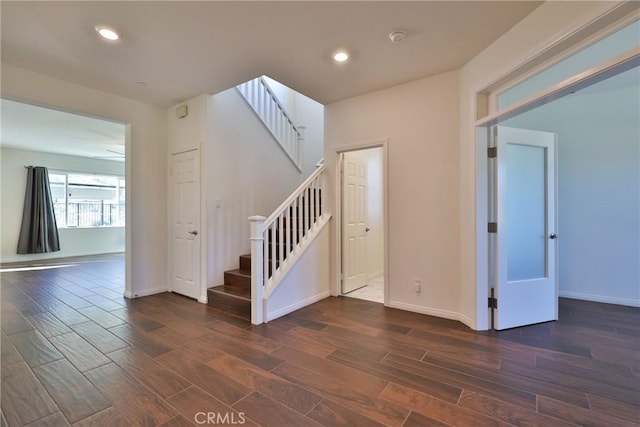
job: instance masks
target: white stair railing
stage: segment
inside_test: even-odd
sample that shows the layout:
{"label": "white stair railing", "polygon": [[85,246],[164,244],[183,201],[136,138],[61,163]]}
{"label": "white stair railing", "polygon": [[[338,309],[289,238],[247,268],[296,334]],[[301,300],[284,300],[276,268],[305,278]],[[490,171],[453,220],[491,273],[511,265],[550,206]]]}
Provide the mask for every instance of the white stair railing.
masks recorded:
{"label": "white stair railing", "polygon": [[324,212],[322,200],[324,196],[325,180],[325,168],[324,163],[304,182],[267,218],[260,216],[249,217],[251,224],[251,262],[252,324],[262,324],[266,316],[265,309],[266,301],[306,248],[313,240],[330,216]]}
{"label": "white stair railing", "polygon": [[236,88],[252,108],[257,115],[262,121],[284,151],[299,170],[302,171],[301,162],[301,144],[304,137],[303,133],[304,127],[295,125],[293,121],[266,81],[262,76],[239,85]]}

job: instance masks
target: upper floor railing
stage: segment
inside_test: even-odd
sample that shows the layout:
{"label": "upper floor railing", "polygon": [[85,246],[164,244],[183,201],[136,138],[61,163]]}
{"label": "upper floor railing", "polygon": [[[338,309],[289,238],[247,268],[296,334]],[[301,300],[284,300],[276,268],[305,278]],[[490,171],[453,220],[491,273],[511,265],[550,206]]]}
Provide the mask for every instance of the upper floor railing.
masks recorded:
{"label": "upper floor railing", "polygon": [[292,119],[269,85],[262,76],[239,85],[235,86],[265,125],[284,151],[299,170],[302,171],[301,160],[301,144],[304,137],[303,133],[304,127],[295,125]]}

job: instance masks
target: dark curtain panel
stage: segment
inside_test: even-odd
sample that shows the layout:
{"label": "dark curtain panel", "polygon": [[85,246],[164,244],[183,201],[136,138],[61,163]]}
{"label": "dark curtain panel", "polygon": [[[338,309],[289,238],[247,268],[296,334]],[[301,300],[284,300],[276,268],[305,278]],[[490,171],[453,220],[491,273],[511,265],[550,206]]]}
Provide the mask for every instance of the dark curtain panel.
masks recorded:
{"label": "dark curtain panel", "polygon": [[43,167],[28,167],[28,172],[23,213],[23,217],[17,249],[17,254],[28,254],[60,251],[58,231],[56,222],[47,169]]}

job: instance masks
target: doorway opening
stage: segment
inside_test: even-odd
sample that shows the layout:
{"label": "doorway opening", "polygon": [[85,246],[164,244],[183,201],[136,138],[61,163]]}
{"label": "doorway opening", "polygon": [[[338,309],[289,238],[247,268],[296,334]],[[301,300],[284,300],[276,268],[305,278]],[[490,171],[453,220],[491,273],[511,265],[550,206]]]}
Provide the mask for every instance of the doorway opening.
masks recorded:
{"label": "doorway opening", "polygon": [[[89,263],[96,266],[96,273],[104,274],[103,285],[94,293],[111,298],[121,299],[129,290],[130,283],[127,279],[127,229],[129,186],[126,168],[125,153],[130,132],[128,125],[107,119],[98,118],[3,98],[1,102],[3,132],[0,147],[1,151],[2,189],[1,215],[3,235],[0,259],[3,268],[27,270],[65,267],[61,271],[73,276],[75,267]],[[60,250],[53,252],[16,254],[17,241],[22,221],[28,167],[32,166],[46,167],[49,192],[59,239]]]}
{"label": "doorway opening", "polygon": [[[488,234],[489,286],[496,303],[492,311],[495,329],[501,329],[557,319],[560,297],[631,306],[640,306],[640,268],[636,261],[640,255],[638,243],[640,232],[640,124],[638,118],[640,114],[640,68],[636,66],[606,78],[547,103],[484,128],[486,145],[498,147],[497,160],[490,159],[487,167],[488,209],[488,223],[497,222],[497,232]],[[507,210],[506,217],[500,218],[501,192],[509,197],[509,176],[501,175],[500,162],[511,162],[509,151],[500,153],[500,146],[514,141],[508,130],[537,135],[555,135],[557,142],[557,167],[555,174],[558,184],[554,205],[558,206],[552,217],[537,232],[531,220],[532,209],[521,215],[509,214],[509,200],[502,202]],[[509,253],[523,249],[523,240],[511,241],[512,224],[528,220],[522,228],[531,234],[531,245],[539,247],[522,258],[530,267],[545,266],[546,270],[536,272],[535,277],[556,278],[555,289],[544,302],[539,300],[544,293],[538,285],[535,292],[527,297],[516,296],[527,284],[522,280],[508,280],[509,273],[518,261]],[[513,310],[518,319],[514,322],[501,322]],[[553,313],[555,305],[556,316],[542,316],[544,312]],[[501,178],[507,182],[507,189],[501,187]],[[534,156],[527,156],[527,164],[534,160]],[[517,165],[520,171],[526,170],[525,165]],[[535,313],[530,319],[525,316]]]}
{"label": "doorway opening", "polygon": [[340,153],[340,189],[341,281],[341,295],[381,303],[385,302],[385,270],[385,227],[384,148],[379,146]]}

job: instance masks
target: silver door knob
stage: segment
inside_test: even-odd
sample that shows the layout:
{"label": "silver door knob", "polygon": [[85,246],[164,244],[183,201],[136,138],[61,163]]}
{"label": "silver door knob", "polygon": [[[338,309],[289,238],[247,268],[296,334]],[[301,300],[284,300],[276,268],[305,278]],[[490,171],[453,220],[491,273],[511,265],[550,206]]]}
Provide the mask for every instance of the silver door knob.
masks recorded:
{"label": "silver door knob", "polygon": [[194,236],[195,236],[199,233],[198,232],[197,230],[192,230],[194,231],[189,231],[189,235],[190,234]]}
{"label": "silver door knob", "polygon": [[559,236],[555,233],[551,233],[549,236],[550,239],[557,239]]}

